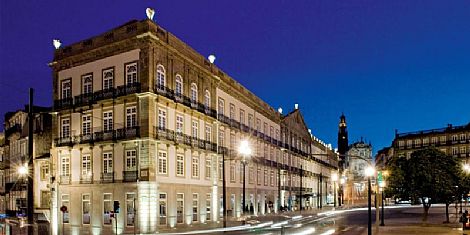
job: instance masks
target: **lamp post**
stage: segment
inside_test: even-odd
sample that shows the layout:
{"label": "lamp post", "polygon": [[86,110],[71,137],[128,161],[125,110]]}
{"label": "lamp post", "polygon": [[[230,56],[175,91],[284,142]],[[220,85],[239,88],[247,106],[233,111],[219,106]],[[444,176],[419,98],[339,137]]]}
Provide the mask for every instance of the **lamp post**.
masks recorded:
{"label": "lamp post", "polygon": [[385,226],[384,221],[384,192],[385,182],[383,181],[381,182],[380,182],[379,186],[381,190],[382,207],[381,216],[382,214],[381,218],[381,221],[380,226]]}
{"label": "lamp post", "polygon": [[332,175],[332,179],[334,187],[333,186],[334,200],[334,208],[336,208],[336,200],[337,202],[336,195],[336,183],[338,179],[338,175],[337,173],[333,173]]}
{"label": "lamp post", "polygon": [[365,174],[368,180],[368,235],[372,235],[372,223],[371,206],[371,176],[374,175],[375,170],[374,169],[372,166],[370,166],[365,169]]}
{"label": "lamp post", "polygon": [[226,149],[222,148],[222,166],[223,188],[223,223],[224,229],[226,226],[227,218],[227,214],[226,197],[226,184],[225,167],[225,150]]}
{"label": "lamp post", "polygon": [[341,190],[340,189],[341,193],[339,197],[341,202],[339,205],[340,207],[342,202],[343,206],[344,204],[344,199],[343,197],[344,193],[344,189],[345,179],[343,175],[340,180]]}
{"label": "lamp post", "polygon": [[243,199],[242,197],[243,214],[245,214],[246,210],[246,179],[245,181],[246,173],[246,168],[247,160],[246,158],[252,153],[251,149],[247,140],[242,140],[238,149],[240,154],[243,155],[242,163],[243,165]]}

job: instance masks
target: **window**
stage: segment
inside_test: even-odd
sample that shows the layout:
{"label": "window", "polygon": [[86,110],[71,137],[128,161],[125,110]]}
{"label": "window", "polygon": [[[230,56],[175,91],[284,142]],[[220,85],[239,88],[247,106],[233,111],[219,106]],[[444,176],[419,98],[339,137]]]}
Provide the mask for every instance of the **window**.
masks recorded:
{"label": "window", "polygon": [[249,128],[253,128],[253,115],[252,114],[248,114],[248,126]]}
{"label": "window", "polygon": [[134,226],[135,224],[135,202],[136,198],[135,193],[126,193],[126,225],[129,226]]}
{"label": "window", "polygon": [[458,140],[458,136],[456,135],[452,135],[452,142],[457,142]]}
{"label": "window", "polygon": [[211,194],[209,193],[207,194],[206,195],[206,220],[209,221],[211,220]]}
{"label": "window", "polygon": [[191,89],[190,96],[191,102],[192,104],[196,104],[198,102],[198,98],[197,85],[194,83],[191,84]]}
{"label": "window", "polygon": [[193,138],[198,138],[198,122],[196,121],[192,121],[192,129],[191,133]]}
{"label": "window", "polygon": [[235,105],[234,104],[230,104],[230,119],[235,119]]}
{"label": "window", "polygon": [[225,135],[224,131],[220,130],[219,133],[218,145],[223,147],[225,146],[224,142],[225,144],[224,138],[225,140],[224,135]]}
{"label": "window", "polygon": [[191,167],[192,173],[192,177],[194,178],[198,178],[199,176],[199,157],[197,156],[193,156],[192,159],[192,169]]}
{"label": "window", "polygon": [[460,148],[460,154],[465,154],[466,152],[466,148],[467,147],[463,146],[461,147]]}
{"label": "window", "polygon": [[92,94],[93,92],[93,78],[92,74],[90,74],[82,76],[82,83],[83,85],[82,94]]}
{"label": "window", "polygon": [[167,153],[165,152],[160,151],[158,154],[158,173],[161,174],[167,174]]}
{"label": "window", "polygon": [[81,173],[82,179],[91,179],[92,172],[91,163],[91,157],[89,154],[86,154],[82,155],[82,169]]}
{"label": "window", "polygon": [[103,173],[113,173],[113,157],[112,153],[103,153]]}
{"label": "window", "polygon": [[208,125],[206,125],[205,128],[205,140],[210,142],[211,140],[211,127]]}
{"label": "window", "polygon": [[274,186],[274,172],[275,171],[271,170],[270,175],[270,185],[273,186]]}
{"label": "window", "polygon": [[420,146],[421,144],[421,140],[419,139],[415,139],[414,143],[416,147],[417,146]]}
{"label": "window", "polygon": [[175,80],[175,95],[176,97],[181,99],[183,95],[183,81],[182,77],[178,74],[177,73]]}
{"label": "window", "polygon": [[103,130],[106,132],[108,132],[113,130],[113,112],[111,111],[107,111],[103,112]]}
{"label": "window", "polygon": [[176,133],[179,134],[183,134],[183,116],[179,115],[176,115]]}
{"label": "window", "polygon": [[125,154],[126,158],[126,171],[135,171],[137,170],[136,165],[137,161],[136,160],[136,152],[138,152],[134,149],[132,150],[126,150]]}
{"label": "window", "polygon": [[166,128],[166,111],[161,109],[159,109],[158,112],[158,128],[161,130],[165,130]]}
{"label": "window", "polygon": [[412,145],[412,140],[407,140],[407,147],[411,147]]}
{"label": "window", "polygon": [[83,194],[82,197],[82,223],[85,224],[90,224],[91,218],[91,204],[90,200],[91,198],[90,194]]}
{"label": "window", "polygon": [[445,143],[446,141],[446,136],[440,136],[440,138],[439,138],[441,143]]}
{"label": "window", "polygon": [[90,115],[83,115],[82,118],[82,136],[87,136],[91,135],[91,122],[92,116]]}
{"label": "window", "polygon": [[205,163],[206,161],[205,168],[205,177],[206,179],[210,179],[211,175],[211,161],[210,157],[207,157]]}
{"label": "window", "polygon": [[137,119],[136,106],[131,106],[133,107],[127,107],[126,110],[126,127],[130,128],[133,127],[137,126]]}
{"label": "window", "polygon": [[240,162],[241,163],[237,166],[238,168],[238,172],[240,172],[240,177],[239,181],[242,182],[243,182],[244,178],[244,172],[245,174],[244,168],[245,166]]}
{"label": "window", "polygon": [[257,172],[257,176],[256,180],[258,185],[262,184],[261,183],[261,169],[258,165]]}
{"label": "window", "polygon": [[72,96],[71,83],[71,79],[66,79],[61,82],[61,99],[71,98]]}
{"label": "window", "polygon": [[261,130],[261,120],[260,119],[256,119],[256,129],[259,133]]}
{"label": "window", "polygon": [[69,223],[69,213],[68,208],[70,208],[70,206],[69,195],[67,194],[62,194],[61,196],[62,206],[63,206],[67,207],[67,211],[63,213],[63,223]]}
{"label": "window", "polygon": [[61,132],[62,130],[61,134],[62,138],[65,138],[70,137],[70,118],[65,118],[61,120]]}
{"label": "window", "polygon": [[268,131],[267,133],[268,130],[268,126],[267,123],[264,123],[263,128],[263,133],[266,135],[268,135]]}
{"label": "window", "polygon": [[193,218],[192,216],[192,221],[197,222],[198,220],[198,195],[197,193],[193,193],[193,199],[192,208],[192,212]]}
{"label": "window", "polygon": [[433,144],[437,143],[437,140],[438,138],[434,136],[434,137],[431,138],[431,144]]}
{"label": "window", "polygon": [[231,150],[235,149],[236,143],[236,139],[235,134],[231,133],[230,136],[230,149],[233,149]]}
{"label": "window", "polygon": [[458,147],[452,147],[452,153],[453,155],[457,155],[458,153]]}
{"label": "window", "polygon": [[41,190],[40,205],[41,208],[50,208],[51,191],[49,190]]}
{"label": "window", "polygon": [[176,175],[179,176],[184,176],[184,155],[177,155],[176,160]]}
{"label": "window", "polygon": [[63,155],[61,159],[61,176],[70,176],[70,156],[68,155]]}
{"label": "window", "polygon": [[42,181],[47,181],[49,178],[49,164],[47,163],[42,163],[40,169],[40,176]]}
{"label": "window", "polygon": [[210,109],[211,105],[211,96],[209,91],[207,89],[205,92],[204,101],[204,105],[206,110]]}
{"label": "window", "polygon": [[159,213],[160,219],[160,223],[158,224],[163,225],[167,224],[167,197],[166,193],[160,193],[159,196]]}
{"label": "window", "polygon": [[156,82],[157,90],[159,90],[164,91],[165,89],[165,70],[163,66],[162,65],[158,65],[157,68],[157,73]]}
{"label": "window", "polygon": [[112,223],[111,212],[114,208],[113,207],[112,194],[110,193],[104,193],[103,196],[103,224],[108,225],[109,225]]}
{"label": "window", "polygon": [[400,141],[398,141],[398,145],[399,147],[403,147],[404,145],[404,141],[402,140]]}
{"label": "window", "polygon": [[235,182],[236,173],[235,172],[235,165],[236,164],[232,163],[230,165],[230,180],[231,182]]}
{"label": "window", "polygon": [[177,214],[177,223],[183,223],[184,221],[184,194],[182,193],[178,193],[176,194],[177,202],[176,208]]}
{"label": "window", "polygon": [[466,137],[465,134],[460,134],[460,142],[465,142]]}
{"label": "window", "polygon": [[103,90],[108,90],[113,88],[114,86],[114,69],[112,68],[110,69],[103,70]]}
{"label": "window", "polygon": [[422,141],[423,145],[427,146],[429,143],[429,139],[428,138],[424,138]]}
{"label": "window", "polygon": [[223,162],[221,157],[219,160],[218,174],[219,180],[222,180],[223,178]]}
{"label": "window", "polygon": [[240,122],[241,124],[245,124],[245,111],[241,109],[240,110],[240,115],[239,119],[240,117]]}
{"label": "window", "polygon": [[254,181],[254,176],[255,172],[253,167],[251,165],[249,168],[249,182],[251,185]]}
{"label": "window", "polygon": [[137,83],[138,79],[137,78],[137,63],[135,62],[133,63],[128,64],[125,66],[126,76],[125,74],[126,80],[126,84],[128,85],[132,85],[133,83]]}
{"label": "window", "polygon": [[268,170],[266,169],[264,169],[264,185],[267,186],[268,184],[268,176],[269,178]]}
{"label": "window", "polygon": [[218,114],[223,115],[224,115],[224,106],[225,108],[224,100],[221,98],[219,98],[218,103]]}

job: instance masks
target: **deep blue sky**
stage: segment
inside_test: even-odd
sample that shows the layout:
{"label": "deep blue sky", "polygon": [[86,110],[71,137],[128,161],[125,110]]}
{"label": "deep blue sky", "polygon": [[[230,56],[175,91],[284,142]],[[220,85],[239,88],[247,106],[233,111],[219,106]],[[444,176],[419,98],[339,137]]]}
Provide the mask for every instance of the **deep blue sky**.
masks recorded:
{"label": "deep blue sky", "polygon": [[276,109],[280,106],[286,111],[292,110],[295,102],[299,103],[306,121],[316,136],[336,146],[337,125],[342,111],[346,114],[351,141],[364,137],[372,142],[375,151],[389,145],[394,136],[394,130],[407,131],[443,127],[450,123],[461,125],[470,122],[470,1],[339,1],[313,1],[309,0],[287,1],[266,0],[262,1],[178,0],[138,1],[108,0],[91,1],[0,1],[1,24],[0,33],[0,114],[17,109],[27,102],[27,87],[36,88],[36,102],[41,105],[51,105],[51,71],[46,64],[52,60],[53,50],[51,40],[58,37],[66,45],[101,33],[133,19],[144,19],[146,6],[156,8],[155,21],[204,55],[217,54],[216,64],[225,71]]}

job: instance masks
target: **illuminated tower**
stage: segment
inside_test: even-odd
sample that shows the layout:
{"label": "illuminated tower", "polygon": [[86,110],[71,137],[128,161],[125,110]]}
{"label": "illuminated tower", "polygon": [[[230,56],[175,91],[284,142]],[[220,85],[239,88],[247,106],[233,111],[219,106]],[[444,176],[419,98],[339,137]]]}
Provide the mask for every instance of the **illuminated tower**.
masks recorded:
{"label": "illuminated tower", "polygon": [[340,117],[339,127],[338,136],[338,150],[340,157],[339,166],[341,172],[344,169],[346,153],[348,149],[348,136],[346,120],[346,119],[343,113]]}

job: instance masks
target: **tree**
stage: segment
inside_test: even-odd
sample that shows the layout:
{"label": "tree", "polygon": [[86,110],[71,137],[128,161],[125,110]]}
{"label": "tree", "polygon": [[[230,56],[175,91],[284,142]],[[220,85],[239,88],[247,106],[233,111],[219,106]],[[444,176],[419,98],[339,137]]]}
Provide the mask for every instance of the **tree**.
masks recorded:
{"label": "tree", "polygon": [[393,160],[389,166],[391,173],[389,180],[388,192],[396,197],[404,198],[408,198],[415,202],[420,201],[423,206],[423,222],[427,222],[428,213],[429,209],[433,203],[438,202],[446,203],[446,219],[448,222],[448,207],[454,198],[456,193],[455,187],[459,182],[460,176],[462,171],[462,167],[457,158],[452,156],[448,156],[442,152],[434,148],[426,148],[428,149],[418,150],[412,153],[409,159],[401,157]]}

